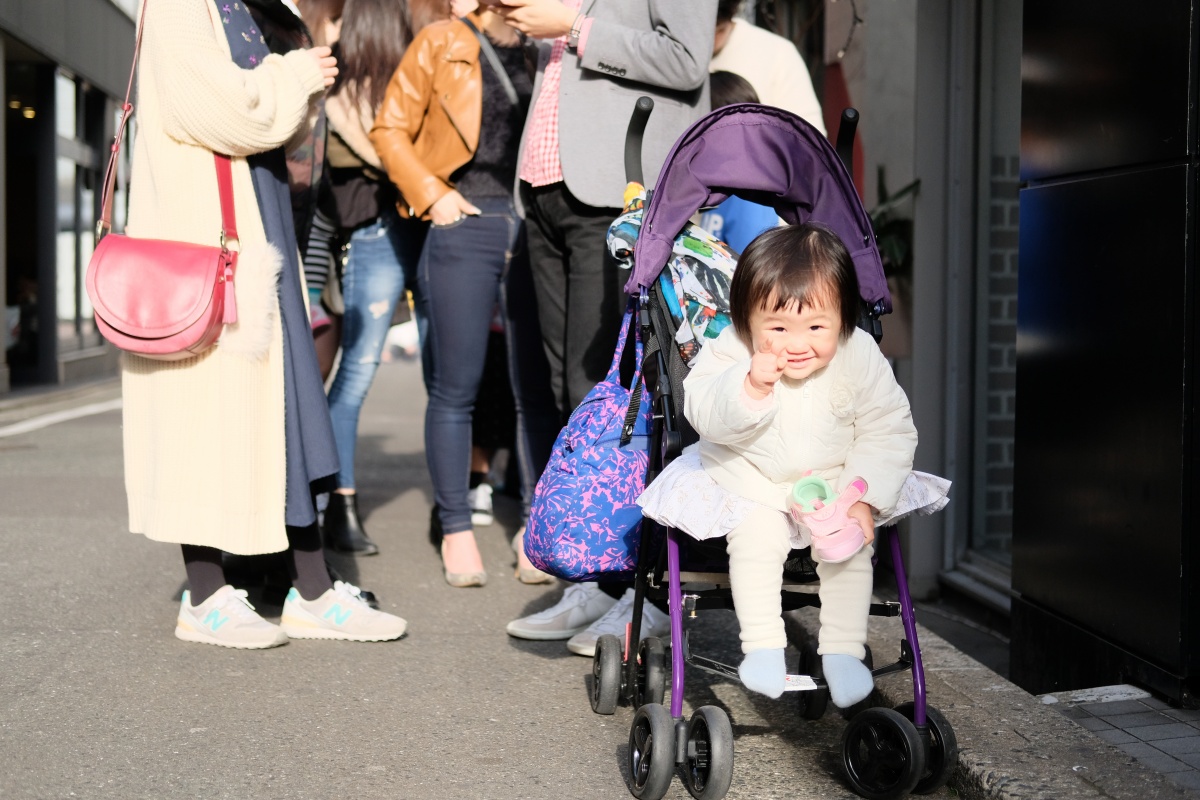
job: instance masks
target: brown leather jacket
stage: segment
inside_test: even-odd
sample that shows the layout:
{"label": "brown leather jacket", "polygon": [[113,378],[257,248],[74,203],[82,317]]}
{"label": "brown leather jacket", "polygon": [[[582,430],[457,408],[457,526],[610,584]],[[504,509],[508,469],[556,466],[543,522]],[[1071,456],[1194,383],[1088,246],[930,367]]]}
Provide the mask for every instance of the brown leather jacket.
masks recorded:
{"label": "brown leather jacket", "polygon": [[479,41],[472,31],[458,19],[431,24],[417,33],[391,80],[369,136],[388,174],[402,195],[398,207],[401,216],[428,219],[429,207],[452,188],[448,177],[472,158],[478,146],[482,109],[482,82]]}

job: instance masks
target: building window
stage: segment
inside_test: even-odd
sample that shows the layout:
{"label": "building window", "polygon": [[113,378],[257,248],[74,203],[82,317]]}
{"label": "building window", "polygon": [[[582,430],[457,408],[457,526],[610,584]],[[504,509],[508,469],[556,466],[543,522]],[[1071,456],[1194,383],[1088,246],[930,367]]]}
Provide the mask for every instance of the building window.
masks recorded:
{"label": "building window", "polygon": [[57,135],[56,178],[55,303],[59,354],[102,345],[85,290],[86,267],[94,246],[94,226],[98,213],[99,193],[97,189],[102,178],[104,165],[98,157],[107,134],[107,97],[64,70],[58,70],[55,81],[55,130]]}

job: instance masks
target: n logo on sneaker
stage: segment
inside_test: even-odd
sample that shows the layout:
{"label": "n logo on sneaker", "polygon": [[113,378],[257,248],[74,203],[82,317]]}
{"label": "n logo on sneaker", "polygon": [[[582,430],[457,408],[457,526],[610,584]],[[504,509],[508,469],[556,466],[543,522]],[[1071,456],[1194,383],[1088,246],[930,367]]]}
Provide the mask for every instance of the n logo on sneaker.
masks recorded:
{"label": "n logo on sneaker", "polygon": [[336,625],[344,625],[353,613],[353,609],[349,609],[343,610],[340,604],[334,604],[323,614],[323,619],[328,620],[332,617]]}
{"label": "n logo on sneaker", "polygon": [[218,609],[212,609],[206,616],[202,624],[210,628],[215,634],[229,619],[228,615],[222,616]]}

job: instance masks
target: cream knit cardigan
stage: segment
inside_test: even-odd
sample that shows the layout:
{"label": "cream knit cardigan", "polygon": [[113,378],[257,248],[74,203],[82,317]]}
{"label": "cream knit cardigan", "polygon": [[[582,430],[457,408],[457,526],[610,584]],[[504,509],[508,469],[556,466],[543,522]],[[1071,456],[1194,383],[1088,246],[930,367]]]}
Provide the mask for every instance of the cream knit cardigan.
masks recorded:
{"label": "cream knit cardigan", "polygon": [[253,71],[234,65],[216,5],[208,0],[153,0],[147,11],[141,52],[127,233],[131,236],[217,244],[222,225],[212,152],[233,155],[233,185],[241,253],[235,283],[240,323],[228,327],[219,344],[202,356],[178,362],[160,362],[125,354],[123,361],[125,475],[131,531],[159,541],[210,546],[241,555],[285,550],[285,448],[282,345],[276,291],[281,258],[267,244],[246,156],[285,145],[304,130],[312,102],[323,90],[323,77],[311,57],[301,51],[269,56]]}

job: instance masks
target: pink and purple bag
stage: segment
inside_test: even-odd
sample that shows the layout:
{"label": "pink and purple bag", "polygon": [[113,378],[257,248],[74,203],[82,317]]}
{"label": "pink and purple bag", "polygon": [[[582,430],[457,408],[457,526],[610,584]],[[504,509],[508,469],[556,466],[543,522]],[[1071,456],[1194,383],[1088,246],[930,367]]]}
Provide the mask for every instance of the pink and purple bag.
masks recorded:
{"label": "pink and purple bag", "polygon": [[[642,341],[631,307],[627,309],[609,373],[585,397],[557,438],[548,463],[536,487],[524,539],[525,552],[535,567],[566,580],[580,581],[631,576],[635,567],[641,529],[642,512],[635,499],[644,491],[648,459],[648,438],[652,407],[641,376]],[[636,366],[629,390],[620,383],[620,363],[630,327],[634,327]]]}

